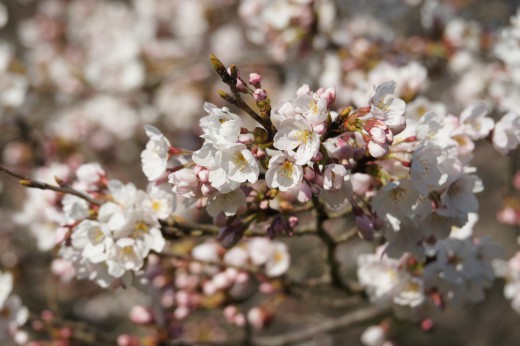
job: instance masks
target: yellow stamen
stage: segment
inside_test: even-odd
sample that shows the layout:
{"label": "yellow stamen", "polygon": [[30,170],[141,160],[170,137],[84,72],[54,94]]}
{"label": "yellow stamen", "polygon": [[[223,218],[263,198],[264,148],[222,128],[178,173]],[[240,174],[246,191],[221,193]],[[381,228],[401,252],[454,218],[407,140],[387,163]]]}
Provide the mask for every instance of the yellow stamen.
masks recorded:
{"label": "yellow stamen", "polygon": [[239,170],[242,171],[247,167],[248,163],[241,151],[237,151],[233,156],[232,161]]}
{"label": "yellow stamen", "polygon": [[289,161],[285,161],[283,165],[281,167],[279,171],[281,176],[285,178],[291,178],[294,172],[294,167],[293,163]]}
{"label": "yellow stamen", "polygon": [[301,130],[297,132],[296,138],[299,143],[304,145],[308,143],[310,139],[312,134],[310,130]]}

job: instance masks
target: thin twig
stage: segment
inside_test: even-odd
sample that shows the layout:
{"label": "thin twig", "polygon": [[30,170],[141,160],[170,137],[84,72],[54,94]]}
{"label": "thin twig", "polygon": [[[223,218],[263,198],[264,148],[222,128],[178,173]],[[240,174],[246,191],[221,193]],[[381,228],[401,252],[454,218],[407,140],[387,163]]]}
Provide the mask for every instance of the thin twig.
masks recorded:
{"label": "thin twig", "polygon": [[307,326],[298,331],[275,336],[259,337],[253,338],[253,344],[257,346],[268,346],[287,345],[307,340],[316,335],[333,331],[337,329],[343,328],[362,323],[376,318],[386,313],[388,308],[377,306],[371,306],[366,308],[353,311],[332,320],[329,320],[319,325],[311,326]]}
{"label": "thin twig", "polygon": [[102,202],[91,197],[76,190],[69,186],[57,186],[33,180],[20,174],[14,172],[0,165],[0,171],[5,173],[16,178],[20,179],[19,183],[25,187],[34,188],[45,190],[51,190],[60,193],[73,195],[83,199],[92,204],[98,205],[102,205]]}

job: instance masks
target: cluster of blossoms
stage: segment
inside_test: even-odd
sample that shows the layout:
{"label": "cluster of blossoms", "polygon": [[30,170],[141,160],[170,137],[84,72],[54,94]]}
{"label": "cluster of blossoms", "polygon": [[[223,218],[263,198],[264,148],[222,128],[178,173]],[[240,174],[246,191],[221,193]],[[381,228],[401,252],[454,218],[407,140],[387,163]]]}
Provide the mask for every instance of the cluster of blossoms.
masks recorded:
{"label": "cluster of blossoms", "polygon": [[[161,232],[159,220],[170,216],[174,206],[174,195],[155,186],[150,186],[146,192],[138,189],[132,184],[124,184],[117,180],[108,180],[104,170],[96,163],[79,165],[75,170],[75,178],[70,173],[70,169],[65,165],[49,167],[47,173],[62,186],[70,186],[78,191],[83,191],[90,199],[67,194],[61,197],[52,190],[40,195],[36,192],[37,198],[29,199],[25,206],[25,212],[17,216],[17,220],[33,225],[37,220],[41,221],[38,228],[31,231],[37,236],[39,248],[46,251],[58,245],[61,259],[56,261],[53,266],[54,270],[65,278],[86,278],[96,281],[101,287],[108,287],[118,280],[126,285],[131,283],[134,275],[141,271],[146,257],[152,251],[161,252],[165,245],[165,240]],[[41,224],[50,226],[47,233],[43,233]]]}
{"label": "cluster of blossoms", "polygon": [[29,315],[29,311],[22,303],[20,297],[15,294],[12,294],[13,286],[13,277],[11,273],[5,272],[7,273],[0,273],[0,341],[4,345],[25,345],[28,340],[28,334],[18,328],[22,326],[27,322]]}
{"label": "cluster of blossoms", "polygon": [[502,255],[500,247],[495,244],[488,238],[472,239],[467,237],[463,238],[458,238],[460,231],[456,231],[455,236],[438,242],[430,247],[427,254],[427,261],[423,265],[408,254],[398,259],[392,259],[381,253],[361,255],[358,259],[358,277],[373,303],[384,305],[391,305],[396,315],[402,318],[414,320],[425,319],[433,314],[435,309],[443,309],[447,307],[460,307],[484,300],[484,289],[490,288],[495,277],[492,261]]}
{"label": "cluster of blossoms", "polygon": [[[154,306],[134,308],[131,317],[138,324],[147,325],[158,319],[168,320],[174,326],[181,320],[185,319],[198,309],[205,309],[223,307],[224,317],[232,324],[243,327],[247,321],[258,328],[265,325],[272,313],[262,306],[251,307],[245,316],[233,302],[247,299],[258,293],[265,295],[271,295],[281,290],[277,281],[289,268],[289,256],[285,244],[264,238],[252,238],[242,242],[231,250],[227,250],[215,241],[207,241],[194,246],[187,244],[176,246],[184,248],[170,258],[169,264],[173,269],[173,281],[171,274],[156,256],[151,257],[144,276],[151,282],[157,302],[158,310]],[[183,256],[180,252],[187,252],[190,256]]]}
{"label": "cluster of blossoms", "polygon": [[[17,24],[19,42],[15,45],[0,40],[0,127],[9,135],[0,140],[4,162],[10,165],[40,164],[22,184],[47,190],[30,190],[22,211],[14,215],[14,222],[29,229],[40,251],[56,250],[51,270],[62,280],[89,279],[102,288],[132,287],[149,294],[149,304],[137,302],[129,316],[136,324],[158,327],[157,339],[181,337],[183,323],[204,309],[220,308],[224,319],[236,327],[264,327],[291,290],[289,250],[292,240],[283,243],[273,238],[309,235],[321,239],[326,247],[330,284],[356,295],[341,277],[338,244],[352,238],[345,229],[332,231],[324,226],[325,220],[352,218],[359,237],[377,246],[376,252],[357,257],[358,283],[372,302],[402,318],[426,323],[437,310],[480,302],[497,274],[506,280],[505,295],[520,312],[520,273],[517,254],[508,263],[497,260],[502,254],[490,239],[472,237],[479,207],[476,195],[484,186],[471,162],[478,142],[487,140],[500,155],[510,155],[520,144],[519,94],[520,86],[520,12],[513,16],[508,27],[500,31],[456,15],[469,2],[453,0],[390,0],[381,2],[317,0],[221,0],[159,1],[45,0],[33,3],[35,14]],[[148,140],[140,155],[142,170],[149,183],[145,189],[110,179],[99,163],[81,164],[94,154],[106,161],[132,163],[139,155],[145,133]],[[193,58],[213,51],[226,60],[238,59],[256,69],[246,79],[234,65],[227,68],[213,55],[212,67],[231,92],[218,91],[228,108],[211,96],[213,86],[208,65]],[[2,304],[10,320],[7,335],[22,344],[27,337],[16,329],[27,319],[27,312],[13,295]],[[417,36],[400,33],[389,22],[408,11],[415,12],[428,35]],[[392,345],[390,326],[370,327],[361,338],[366,345]],[[519,225],[519,202],[509,197],[499,213],[500,222]],[[139,337],[119,337],[119,346],[140,345]],[[438,88],[447,81],[435,79],[439,71],[450,71],[450,87]],[[0,2],[0,28],[7,23],[7,11]],[[3,275],[0,279],[11,292],[12,277]],[[367,13],[349,12],[362,3]],[[304,226],[310,218],[313,226],[309,232]],[[335,86],[316,89],[308,85]],[[50,117],[40,127],[42,115]],[[381,13],[377,19],[367,12]]]}

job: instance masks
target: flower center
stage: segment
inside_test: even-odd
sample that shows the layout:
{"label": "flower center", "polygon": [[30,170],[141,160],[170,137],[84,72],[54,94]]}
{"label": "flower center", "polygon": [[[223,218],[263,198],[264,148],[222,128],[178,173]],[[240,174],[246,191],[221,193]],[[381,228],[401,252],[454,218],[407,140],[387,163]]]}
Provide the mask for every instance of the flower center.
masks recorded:
{"label": "flower center", "polygon": [[311,133],[312,134],[310,130],[301,130],[297,132],[296,138],[299,143],[304,145],[308,143],[311,137]]}
{"label": "flower center", "polygon": [[152,204],[152,210],[156,212],[158,212],[160,210],[161,206],[161,204],[157,201],[153,201]]}
{"label": "flower center", "polygon": [[248,163],[241,151],[237,151],[233,156],[232,161],[237,168],[241,171],[244,171]]}
{"label": "flower center", "polygon": [[285,161],[282,166],[281,165],[280,172],[281,176],[285,178],[289,178],[293,175],[294,171],[294,167],[293,163],[289,161]]}
{"label": "flower center", "polygon": [[314,113],[318,113],[319,109],[318,111],[318,106],[316,101],[314,100],[310,102],[309,107],[312,111]]}
{"label": "flower center", "polygon": [[134,232],[133,232],[136,237],[149,233],[149,228],[145,223],[141,221],[142,222],[136,222],[134,226]]}
{"label": "flower center", "polygon": [[95,245],[96,245],[100,243],[104,240],[105,236],[101,229],[97,228],[95,229],[91,229],[89,232],[89,238],[91,242]]}

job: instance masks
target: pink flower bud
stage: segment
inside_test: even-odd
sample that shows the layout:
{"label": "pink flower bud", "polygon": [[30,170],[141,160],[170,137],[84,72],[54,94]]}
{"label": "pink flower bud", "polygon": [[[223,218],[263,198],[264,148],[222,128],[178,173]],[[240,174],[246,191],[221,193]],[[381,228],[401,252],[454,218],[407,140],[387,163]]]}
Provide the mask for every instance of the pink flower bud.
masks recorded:
{"label": "pink flower bud", "polygon": [[327,101],[327,106],[329,107],[335,102],[336,98],[336,92],[334,88],[329,88],[325,90],[320,97],[326,99]]}
{"label": "pink flower bud", "polygon": [[303,182],[299,184],[293,189],[293,193],[296,195],[297,199],[300,203],[304,203],[310,200],[312,196],[312,191],[310,187],[307,183]]}
{"label": "pink flower bud", "polygon": [[259,307],[255,307],[250,310],[249,310],[247,315],[247,319],[251,325],[257,329],[262,329],[267,323],[271,316],[266,310]]}
{"label": "pink flower bud", "polygon": [[226,269],[225,274],[230,281],[235,281],[236,278],[238,274],[238,270],[230,267]]}
{"label": "pink flower bud", "polygon": [[54,318],[54,314],[53,312],[48,310],[45,310],[41,312],[41,317],[43,321],[47,322],[51,322]]}
{"label": "pink flower bud", "polygon": [[259,288],[260,292],[264,293],[265,294],[270,294],[274,293],[276,289],[275,288],[272,283],[268,282],[265,282],[261,284]]}
{"label": "pink flower bud", "polygon": [[61,338],[66,339],[70,338],[72,335],[72,329],[69,327],[63,327],[59,329],[58,333]]}
{"label": "pink flower bud", "polygon": [[519,214],[518,216],[514,209],[509,207],[505,207],[497,212],[497,221],[504,224],[513,225],[517,224],[520,219]]}
{"label": "pink flower bud", "polygon": [[210,296],[216,293],[217,289],[216,285],[212,282],[214,281],[208,281],[203,284],[203,291],[205,295]]}
{"label": "pink flower bud", "polygon": [[429,331],[433,329],[434,325],[433,320],[430,319],[426,319],[421,322],[421,329],[424,331]]}
{"label": "pink flower bud", "polygon": [[298,217],[296,215],[292,215],[288,217],[288,223],[289,227],[293,228],[297,226],[299,221]]}
{"label": "pink flower bud", "polygon": [[245,317],[241,312],[234,317],[233,323],[238,326],[241,327],[245,326],[246,322],[246,318]]}
{"label": "pink flower bud", "polygon": [[249,81],[252,85],[256,86],[260,84],[263,78],[262,75],[255,73],[251,73],[249,77]]}
{"label": "pink flower bud", "polygon": [[178,305],[185,306],[187,306],[189,303],[189,295],[187,292],[183,291],[177,291],[175,295],[175,299]]}
{"label": "pink flower bud", "polygon": [[239,272],[237,275],[236,280],[237,283],[245,283],[249,280],[249,276],[248,273],[243,272]]}
{"label": "pink flower bud", "polygon": [[259,205],[260,209],[264,210],[268,209],[269,205],[269,201],[267,200],[262,200]]}
{"label": "pink flower bud", "polygon": [[314,181],[315,177],[315,173],[313,169],[307,166],[305,166],[304,169],[304,178],[308,181]]}
{"label": "pink flower bud", "polygon": [[236,86],[239,91],[243,93],[247,93],[247,89],[244,84],[240,79],[237,79],[237,81]]}
{"label": "pink flower bud", "polygon": [[235,317],[238,313],[238,309],[236,306],[232,305],[229,305],[225,307],[223,311],[224,316],[229,323],[233,323]]}
{"label": "pink flower bud", "polygon": [[313,127],[313,131],[321,135],[325,134],[327,130],[327,127],[325,123],[319,123]]}
{"label": "pink flower bud", "polygon": [[132,308],[130,312],[130,320],[136,324],[143,325],[151,323],[153,320],[153,316],[151,312],[147,308],[143,306],[138,305],[133,307]]}
{"label": "pink flower bud", "polygon": [[232,284],[231,279],[230,281],[228,277],[225,273],[224,271],[213,276],[212,281],[214,285],[217,290],[221,290],[228,287]]}
{"label": "pink flower bud", "polygon": [[316,155],[312,158],[312,161],[316,162],[321,160],[323,159],[323,155],[322,153],[318,151]]}
{"label": "pink flower bud", "polygon": [[206,183],[209,182],[209,170],[207,169],[204,169],[200,170],[198,171],[200,172],[196,173],[198,177],[202,183]]}
{"label": "pink flower bud", "polygon": [[380,144],[385,144],[387,140],[386,134],[384,129],[376,126],[375,126],[370,129],[369,133],[372,140],[373,141]]}
{"label": "pink flower bud", "polygon": [[186,318],[189,314],[190,310],[186,307],[182,306],[176,308],[173,314],[175,319],[181,320],[182,319]]}
{"label": "pink flower bud", "polygon": [[324,179],[323,175],[320,173],[316,173],[314,181],[315,181],[316,185],[320,186],[318,187],[323,187]]}
{"label": "pink flower bud", "polygon": [[263,89],[262,89],[259,88],[254,91],[253,96],[256,102],[264,101],[267,97],[267,92]]}
{"label": "pink flower bud", "polygon": [[193,172],[196,176],[200,176],[198,175],[204,170],[208,170],[204,167],[199,165],[195,165],[195,167],[193,168]]}
{"label": "pink flower bud", "polygon": [[138,346],[139,344],[140,343],[131,336],[126,334],[122,334],[117,337],[117,346]]}

